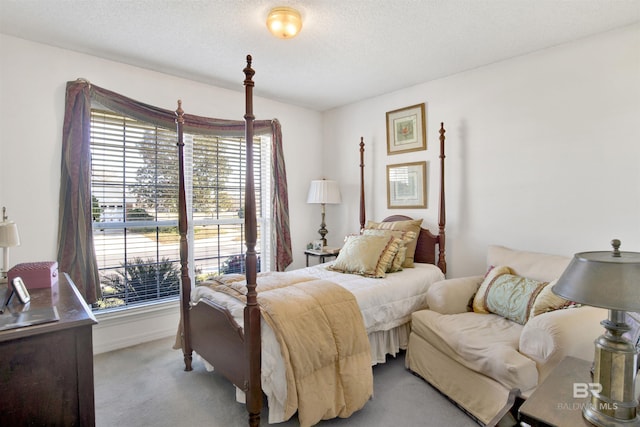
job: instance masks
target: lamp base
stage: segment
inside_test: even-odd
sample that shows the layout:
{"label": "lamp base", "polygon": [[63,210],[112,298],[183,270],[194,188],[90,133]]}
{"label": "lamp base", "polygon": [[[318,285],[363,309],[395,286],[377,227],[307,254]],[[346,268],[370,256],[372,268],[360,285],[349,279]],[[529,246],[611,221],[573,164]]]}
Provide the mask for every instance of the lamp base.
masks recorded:
{"label": "lamp base", "polygon": [[591,406],[584,407],[583,414],[584,418],[592,424],[601,427],[627,426],[630,427],[640,427],[640,417],[637,416],[632,419],[620,419],[609,416],[600,412]]}
{"label": "lamp base", "polygon": [[638,354],[636,349],[622,334],[630,329],[625,322],[625,311],[610,310],[608,319],[601,322],[607,331],[595,340],[594,370],[590,401],[583,410],[583,417],[593,424],[601,427],[626,426],[640,427],[640,419],[638,415],[638,401],[635,395],[635,381],[638,367],[637,362]]}
{"label": "lamp base", "polygon": [[322,219],[321,223],[320,228],[318,231],[321,237],[321,239],[323,243],[323,247],[327,245],[327,241],[325,236],[328,234],[328,230],[326,229],[325,218],[325,213],[324,204],[322,204],[322,213],[321,215]]}

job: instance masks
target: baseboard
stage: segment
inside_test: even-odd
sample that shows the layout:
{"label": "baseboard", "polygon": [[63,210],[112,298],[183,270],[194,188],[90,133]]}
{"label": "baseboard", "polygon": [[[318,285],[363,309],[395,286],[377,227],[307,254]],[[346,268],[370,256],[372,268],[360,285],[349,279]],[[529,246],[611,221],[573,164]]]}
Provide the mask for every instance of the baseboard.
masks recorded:
{"label": "baseboard", "polygon": [[130,309],[103,313],[95,313],[98,324],[93,326],[93,349],[94,355],[132,346],[146,342],[176,335],[179,321],[179,301],[172,301],[163,303]]}

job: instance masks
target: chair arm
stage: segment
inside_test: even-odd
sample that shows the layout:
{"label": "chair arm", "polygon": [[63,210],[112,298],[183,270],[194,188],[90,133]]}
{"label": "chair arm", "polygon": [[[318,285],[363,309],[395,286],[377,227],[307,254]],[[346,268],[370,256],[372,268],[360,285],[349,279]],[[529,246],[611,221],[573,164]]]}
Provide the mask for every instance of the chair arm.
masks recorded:
{"label": "chair arm", "polygon": [[525,325],[520,336],[519,351],[532,359],[539,365],[554,366],[567,356],[571,356],[587,360],[593,360],[595,339],[603,333],[604,329],[599,323],[608,317],[607,310],[588,306],[583,306],[578,308],[561,309],[541,314],[530,319]]}
{"label": "chair arm", "polygon": [[463,313],[468,311],[469,303],[483,280],[483,276],[471,276],[459,278],[448,279],[433,283],[428,290],[426,297],[428,308],[433,311],[443,314],[450,314]]}

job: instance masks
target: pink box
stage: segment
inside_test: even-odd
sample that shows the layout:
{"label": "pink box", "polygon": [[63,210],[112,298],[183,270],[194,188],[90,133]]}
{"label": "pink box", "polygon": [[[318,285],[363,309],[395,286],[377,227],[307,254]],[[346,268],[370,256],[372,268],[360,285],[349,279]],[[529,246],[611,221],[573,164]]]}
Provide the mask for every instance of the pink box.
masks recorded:
{"label": "pink box", "polygon": [[16,277],[21,277],[27,289],[50,288],[58,282],[58,263],[54,261],[49,261],[45,262],[20,263],[16,265],[8,271],[7,276],[9,284]]}

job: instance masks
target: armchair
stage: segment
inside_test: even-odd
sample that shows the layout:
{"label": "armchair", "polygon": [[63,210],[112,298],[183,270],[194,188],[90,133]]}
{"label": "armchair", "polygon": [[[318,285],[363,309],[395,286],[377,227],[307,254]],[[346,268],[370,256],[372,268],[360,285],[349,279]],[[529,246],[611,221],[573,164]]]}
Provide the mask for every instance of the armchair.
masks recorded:
{"label": "armchair", "polygon": [[[526,399],[564,357],[571,356],[593,361],[593,342],[602,332],[601,320],[606,317],[606,310],[587,306],[578,307],[550,293],[552,284],[562,273],[571,259],[566,257],[514,250],[499,246],[489,246],[487,256],[488,274],[444,280],[433,284],[427,294],[428,309],[412,314],[412,326],[406,358],[406,367],[440,390],[474,418],[485,425],[512,425],[516,422],[509,412],[516,398]],[[501,267],[508,267],[509,274],[502,277],[502,281],[527,279],[528,295],[520,284],[500,289],[496,278],[503,274]],[[508,311],[491,305],[496,294],[507,301]],[[489,312],[481,313],[473,310],[474,305],[484,302],[489,304]],[[526,313],[525,318],[519,318],[510,311],[520,303],[524,304],[520,313]],[[521,289],[505,296],[505,289]]]}

